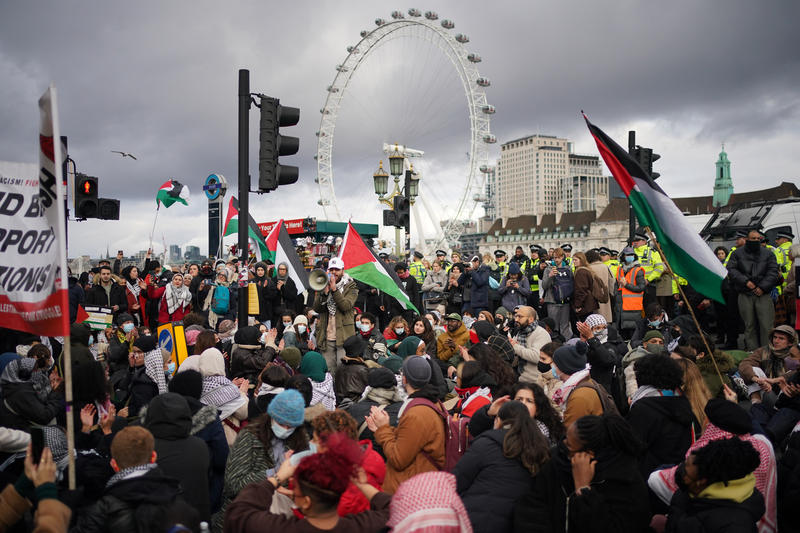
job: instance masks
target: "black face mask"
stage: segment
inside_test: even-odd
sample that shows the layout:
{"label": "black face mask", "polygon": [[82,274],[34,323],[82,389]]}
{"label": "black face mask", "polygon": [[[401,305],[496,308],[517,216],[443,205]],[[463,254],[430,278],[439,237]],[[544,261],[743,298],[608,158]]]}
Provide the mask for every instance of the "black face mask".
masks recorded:
{"label": "black face mask", "polygon": [[551,370],[551,365],[543,363],[541,361],[537,363],[537,369],[538,369],[540,373],[545,374],[550,372]]}
{"label": "black face mask", "polygon": [[761,242],[759,241],[755,241],[747,240],[745,243],[745,248],[747,252],[752,253],[757,253],[761,247]]}

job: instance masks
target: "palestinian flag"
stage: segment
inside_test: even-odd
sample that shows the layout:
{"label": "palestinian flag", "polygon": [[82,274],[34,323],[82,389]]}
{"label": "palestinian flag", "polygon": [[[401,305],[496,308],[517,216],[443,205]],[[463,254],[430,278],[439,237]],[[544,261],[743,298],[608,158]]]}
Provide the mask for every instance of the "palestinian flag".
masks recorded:
{"label": "palestinian flag", "polygon": [[282,218],[273,227],[266,239],[267,252],[265,258],[271,260],[276,267],[273,271],[274,275],[277,275],[277,266],[281,263],[285,263],[288,268],[288,276],[294,281],[298,295],[308,288],[308,276],[298,255]]}
{"label": "palestinian flag", "polygon": [[709,247],[700,237],[670,198],[626,151],[611,139],[601,130],[589,122],[588,118],[584,115],[588,127],[595,140],[601,155],[615,179],[628,198],[641,225],[649,227],[655,235],[673,271],[687,280],[694,289],[704,295],[720,302],[724,302],[721,290],[722,281],[727,275],[727,271]]}
{"label": "palestinian flag", "polygon": [[[256,243],[256,260],[261,261],[268,257],[268,251],[262,234],[257,224],[253,218],[249,215],[248,233],[249,239]],[[223,234],[223,237],[233,234],[238,234],[239,210],[238,200],[232,196],[229,203]]]}
{"label": "palestinian flag", "polygon": [[190,194],[189,189],[176,180],[170,179],[161,186],[157,194],[157,205],[163,204],[167,208],[177,202],[187,205]]}
{"label": "palestinian flag", "polygon": [[407,296],[364,242],[351,223],[349,221],[339,255],[343,262],[345,272],[356,280],[376,288],[393,297],[399,302],[404,309],[412,309],[418,313],[420,312],[410,301]]}

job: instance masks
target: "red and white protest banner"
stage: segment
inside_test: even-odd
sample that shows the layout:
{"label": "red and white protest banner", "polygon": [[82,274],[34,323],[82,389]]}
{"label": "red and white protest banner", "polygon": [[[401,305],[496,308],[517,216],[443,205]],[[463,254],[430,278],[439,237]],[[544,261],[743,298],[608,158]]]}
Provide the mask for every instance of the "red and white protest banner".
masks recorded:
{"label": "red and white protest banner", "polygon": [[45,336],[68,336],[69,326],[68,286],[66,264],[65,192],[62,180],[62,158],[58,124],[55,88],[51,86],[40,99],[39,165],[19,163],[0,162],[0,323],[5,327]]}

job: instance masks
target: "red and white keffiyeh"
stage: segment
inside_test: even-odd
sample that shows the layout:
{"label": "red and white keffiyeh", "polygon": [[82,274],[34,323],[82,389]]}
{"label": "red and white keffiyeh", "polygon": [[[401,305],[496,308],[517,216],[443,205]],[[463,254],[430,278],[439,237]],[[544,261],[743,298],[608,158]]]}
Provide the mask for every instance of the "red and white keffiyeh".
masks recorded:
{"label": "red and white keffiyeh", "polygon": [[427,472],[413,477],[401,484],[392,498],[390,506],[390,517],[387,524],[393,533],[472,533],[473,530],[466,510],[461,499],[456,491],[456,480],[454,475],[446,472]]}

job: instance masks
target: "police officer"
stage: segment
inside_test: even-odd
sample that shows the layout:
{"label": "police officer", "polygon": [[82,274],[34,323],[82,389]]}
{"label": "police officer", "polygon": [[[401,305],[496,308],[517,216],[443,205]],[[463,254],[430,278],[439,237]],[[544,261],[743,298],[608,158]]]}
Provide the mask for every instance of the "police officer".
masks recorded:
{"label": "police officer", "polygon": [[787,278],[792,263],[789,256],[789,251],[792,245],[792,239],[795,237],[789,228],[784,230],[779,230],[776,235],[774,251],[778,265],[779,273],[783,278],[783,281],[780,287],[785,288]]}
{"label": "police officer", "polygon": [[414,251],[413,256],[413,260],[408,266],[409,274],[417,280],[418,285],[421,286],[424,280],[427,275],[427,270],[421,261],[424,257],[422,253],[418,251]]}
{"label": "police officer", "polygon": [[436,257],[445,272],[449,272],[450,268],[451,268],[452,264],[451,262],[447,260],[447,254],[445,250],[440,249],[435,251]]}
{"label": "police officer", "polygon": [[498,249],[494,253],[495,261],[499,270],[499,274],[501,279],[507,275],[508,271],[508,264],[506,261],[506,252]]}
{"label": "police officer", "polygon": [[541,249],[535,244],[531,244],[529,248],[530,252],[530,256],[521,266],[522,273],[527,279],[529,283],[531,292],[528,298],[528,305],[536,309],[538,315],[541,316],[540,307],[539,281],[542,273],[546,265],[540,258]]}
{"label": "police officer", "polygon": [[[648,234],[641,229],[637,229],[632,240],[632,246],[639,260],[640,266],[644,269],[647,286],[645,291],[643,304],[645,308],[651,303],[657,301],[657,285],[666,269],[659,253],[652,249],[648,244]],[[667,291],[671,299],[672,285],[670,280]],[[662,307],[671,309],[671,307],[664,307],[662,303]]]}
{"label": "police officer", "polygon": [[566,243],[559,246],[565,253],[565,259],[564,259],[567,264],[574,272],[575,268],[572,260],[571,253],[573,249],[570,243]]}
{"label": "police officer", "polygon": [[745,245],[745,241],[747,236],[747,232],[742,230],[738,230],[735,234],[735,245],[731,247],[730,251],[726,257],[724,262],[724,266],[727,266],[731,256],[736,249]]}
{"label": "police officer", "polygon": [[610,270],[615,280],[616,278],[617,270],[619,267],[619,261],[609,248],[603,246],[598,249],[598,252],[601,258],[601,260]]}

